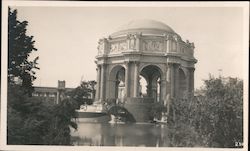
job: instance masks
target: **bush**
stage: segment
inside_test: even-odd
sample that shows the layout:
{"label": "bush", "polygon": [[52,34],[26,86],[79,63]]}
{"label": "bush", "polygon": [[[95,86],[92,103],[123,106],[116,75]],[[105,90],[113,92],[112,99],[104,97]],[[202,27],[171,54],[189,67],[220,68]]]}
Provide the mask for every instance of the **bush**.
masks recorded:
{"label": "bush", "polygon": [[161,119],[162,113],[166,113],[167,112],[167,108],[163,105],[159,103],[155,103],[152,107],[151,112],[150,110],[150,114],[153,120],[154,117],[158,119]]}
{"label": "bush", "polygon": [[75,103],[70,100],[64,100],[57,105],[52,105],[46,102],[40,98],[30,97],[23,91],[21,87],[17,86],[9,86],[8,89],[7,127],[7,144],[12,145],[38,145],[36,144],[44,145],[48,145],[52,144],[57,145],[70,145],[70,135],[69,126],[70,126],[76,129],[77,125],[70,120],[76,116],[75,109]]}
{"label": "bush", "polygon": [[[205,86],[199,92],[197,96],[191,99],[182,99],[174,100],[171,109],[170,119],[168,124],[171,129],[177,133],[173,134],[173,146],[192,145],[198,146],[217,147],[238,147],[234,145],[237,142],[243,142],[243,81],[236,78],[213,78],[211,77],[207,80],[205,80]],[[176,140],[176,135],[186,139],[185,141],[178,136]],[[188,131],[191,133],[186,133]]]}

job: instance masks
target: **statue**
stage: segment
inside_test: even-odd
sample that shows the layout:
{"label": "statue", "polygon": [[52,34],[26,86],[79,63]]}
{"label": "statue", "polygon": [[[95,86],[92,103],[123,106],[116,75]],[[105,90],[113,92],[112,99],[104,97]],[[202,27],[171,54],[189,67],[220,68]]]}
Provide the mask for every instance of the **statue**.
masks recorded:
{"label": "statue", "polygon": [[129,41],[129,49],[134,50],[136,45],[136,36],[135,35],[131,35],[131,33],[128,37]]}

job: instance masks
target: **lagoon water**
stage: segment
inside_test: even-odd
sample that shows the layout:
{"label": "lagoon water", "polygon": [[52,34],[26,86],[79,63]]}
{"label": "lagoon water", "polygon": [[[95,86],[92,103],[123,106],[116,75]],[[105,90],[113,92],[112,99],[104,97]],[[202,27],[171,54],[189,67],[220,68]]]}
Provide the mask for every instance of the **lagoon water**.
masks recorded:
{"label": "lagoon water", "polygon": [[165,125],[147,123],[125,124],[121,124],[99,123],[89,123],[83,122],[78,124],[78,130],[76,131],[72,130],[71,133],[72,138],[71,139],[73,145],[86,146],[136,146],[157,147],[165,147],[169,146],[169,139],[167,131],[168,131],[167,126]]}

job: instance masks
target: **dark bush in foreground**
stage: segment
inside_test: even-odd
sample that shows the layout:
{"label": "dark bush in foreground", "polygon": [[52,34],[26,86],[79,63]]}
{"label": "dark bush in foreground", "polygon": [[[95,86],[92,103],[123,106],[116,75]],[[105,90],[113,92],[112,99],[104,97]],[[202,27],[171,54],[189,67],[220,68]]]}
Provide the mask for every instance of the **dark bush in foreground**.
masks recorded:
{"label": "dark bush in foreground", "polygon": [[236,147],[240,146],[235,146],[238,142],[243,143],[243,81],[236,78],[211,78],[205,81],[205,86],[198,92],[194,98],[190,99],[182,99],[174,100],[171,109],[172,110],[171,119],[169,123],[171,137],[173,141],[172,146],[193,146],[216,147],[227,148]]}

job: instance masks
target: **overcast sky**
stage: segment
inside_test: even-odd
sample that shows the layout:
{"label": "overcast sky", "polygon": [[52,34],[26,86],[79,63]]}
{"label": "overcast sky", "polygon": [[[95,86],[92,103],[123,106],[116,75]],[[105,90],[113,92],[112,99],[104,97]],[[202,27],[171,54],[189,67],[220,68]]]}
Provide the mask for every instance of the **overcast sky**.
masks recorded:
{"label": "overcast sky", "polygon": [[151,19],[160,21],[168,25],[181,36],[184,41],[187,39],[195,44],[195,57],[198,61],[195,72],[195,88],[201,87],[203,80],[208,78],[209,73],[217,77],[219,73],[218,69],[222,69],[221,75],[227,76],[243,78],[243,12],[241,7],[219,7],[215,8],[211,7],[155,7],[66,7],[28,7],[21,6],[11,8],[17,8],[18,12],[18,19],[21,21],[26,20],[29,22],[28,29],[28,34],[33,36],[36,41],[35,46],[38,50],[33,56],[39,55],[39,65],[40,69],[37,73],[37,79],[33,84],[37,86],[57,86],[57,80],[66,80],[66,87],[74,87],[78,86],[82,77],[85,80],[96,80],[96,66],[94,62],[97,54],[97,49],[98,39],[106,36],[116,31],[116,29],[134,19]]}

